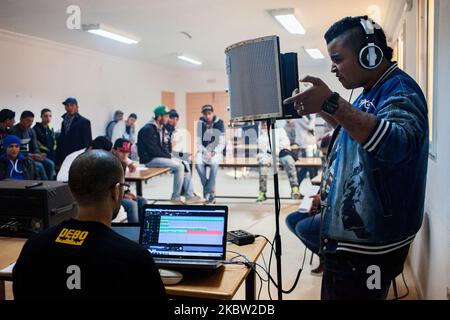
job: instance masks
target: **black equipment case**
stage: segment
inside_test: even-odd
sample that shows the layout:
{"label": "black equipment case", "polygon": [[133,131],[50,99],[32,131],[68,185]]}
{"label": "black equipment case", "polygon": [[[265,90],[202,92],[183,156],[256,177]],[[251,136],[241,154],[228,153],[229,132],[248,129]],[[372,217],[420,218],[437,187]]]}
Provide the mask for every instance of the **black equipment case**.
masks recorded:
{"label": "black equipment case", "polygon": [[34,234],[60,223],[65,220],[72,218],[75,214],[77,209],[76,203],[71,193],[67,183],[51,181],[11,180],[4,180],[0,182],[0,236],[22,237],[26,238]]}

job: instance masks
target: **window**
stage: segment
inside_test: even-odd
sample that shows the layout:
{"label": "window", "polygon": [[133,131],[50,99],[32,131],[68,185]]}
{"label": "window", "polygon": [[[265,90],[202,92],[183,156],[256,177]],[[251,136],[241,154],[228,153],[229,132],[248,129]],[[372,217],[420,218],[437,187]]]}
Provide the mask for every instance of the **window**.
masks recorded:
{"label": "window", "polygon": [[437,117],[437,109],[434,108],[435,102],[435,90],[437,87],[436,81],[437,77],[437,71],[435,63],[437,50],[435,50],[436,44],[437,46],[436,40],[438,36],[438,10],[439,0],[419,0],[418,20],[418,64],[417,68],[418,72],[418,80],[427,98],[429,123],[430,157],[435,160],[437,156],[437,145],[436,141],[437,137],[437,132],[435,124]]}

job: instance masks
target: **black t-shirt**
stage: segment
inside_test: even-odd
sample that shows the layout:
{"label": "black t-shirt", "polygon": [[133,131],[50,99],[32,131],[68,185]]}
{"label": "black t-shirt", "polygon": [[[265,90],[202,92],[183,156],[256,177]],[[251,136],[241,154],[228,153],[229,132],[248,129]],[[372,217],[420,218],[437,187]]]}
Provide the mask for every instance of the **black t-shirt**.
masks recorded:
{"label": "black t-shirt", "polygon": [[165,290],[158,271],[148,250],[116,233],[103,224],[96,222],[84,222],[72,219],[31,237],[26,243],[13,270],[13,291],[15,299],[58,299],[65,300],[88,299],[133,299],[160,300],[164,307],[167,303]]}

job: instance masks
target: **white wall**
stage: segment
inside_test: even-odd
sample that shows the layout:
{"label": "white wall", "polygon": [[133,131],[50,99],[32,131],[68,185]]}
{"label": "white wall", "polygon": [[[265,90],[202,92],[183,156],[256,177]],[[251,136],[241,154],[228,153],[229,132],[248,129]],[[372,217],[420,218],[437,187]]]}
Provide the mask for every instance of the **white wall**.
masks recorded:
{"label": "white wall", "polygon": [[[197,92],[224,91],[228,86],[225,70],[198,70],[181,72],[76,47],[12,32],[0,29],[0,108],[9,108],[16,111],[16,121],[23,110],[30,110],[34,112],[36,121],[41,121],[39,116],[41,108],[48,107],[53,111],[54,127],[59,130],[64,107],[61,103],[68,96],[76,97],[79,102],[81,114],[91,120],[93,136],[103,135],[107,124],[116,109],[121,109],[126,115],[132,112],[138,113],[138,128],[150,119],[154,106],[161,103],[161,91],[175,91],[177,109],[180,115],[180,126],[185,127],[186,92]],[[320,77],[330,85],[331,89],[339,92],[347,100],[351,93],[343,88],[329,70],[330,64],[325,61],[307,69],[300,65],[300,76],[311,75]]]}
{"label": "white wall", "polygon": [[[225,71],[217,70],[215,71],[192,71],[182,75],[183,81],[182,87],[183,85],[185,92],[197,92],[220,91],[227,89],[228,85]],[[313,66],[306,67],[301,65],[299,67],[299,77],[301,78],[307,75],[315,76],[322,79],[329,85],[331,89],[340,93],[344,98],[348,99],[350,92],[351,91],[344,89],[335,76],[331,72],[331,63],[327,57],[324,61]]]}
{"label": "white wall", "polygon": [[106,125],[115,110],[120,109],[127,114],[134,112],[138,114],[138,125],[142,125],[150,119],[154,107],[161,103],[161,90],[178,91],[177,73],[173,71],[143,63],[107,55],[96,52],[10,32],[0,29],[0,108],[9,108],[16,111],[16,121],[23,110],[32,110],[35,114],[35,120],[40,121],[39,114],[42,107],[49,107],[53,112],[55,128],[60,129],[60,117],[64,112],[64,108],[61,102],[68,96],[76,97],[79,102],[81,114],[91,120],[93,136],[104,135]]}
{"label": "white wall", "polygon": [[[299,73],[300,78],[307,76],[312,76],[317,77],[321,79],[329,86],[331,90],[337,92],[346,100],[350,100],[351,91],[344,88],[335,75],[331,71],[331,62],[326,55],[325,61],[313,67],[309,67],[299,66]],[[352,103],[357,96],[361,93],[362,89],[355,89],[352,96]]]}
{"label": "white wall", "polygon": [[[450,171],[449,167],[450,159],[450,128],[449,124],[450,118],[450,109],[448,105],[450,94],[448,87],[450,80],[450,61],[448,57],[450,50],[450,26],[448,22],[450,18],[450,0],[441,0],[439,10],[439,24],[436,61],[437,79],[434,109],[436,113],[437,145],[437,158],[429,161],[425,207],[425,213],[423,225],[410,251],[410,261],[417,283],[419,291],[425,299],[447,299],[447,289],[450,285],[450,208],[448,201],[450,193]],[[416,63],[416,40],[417,14],[417,4],[415,0],[413,10],[406,15],[406,28],[407,32],[405,44],[406,60],[406,71],[413,76],[417,76]]]}

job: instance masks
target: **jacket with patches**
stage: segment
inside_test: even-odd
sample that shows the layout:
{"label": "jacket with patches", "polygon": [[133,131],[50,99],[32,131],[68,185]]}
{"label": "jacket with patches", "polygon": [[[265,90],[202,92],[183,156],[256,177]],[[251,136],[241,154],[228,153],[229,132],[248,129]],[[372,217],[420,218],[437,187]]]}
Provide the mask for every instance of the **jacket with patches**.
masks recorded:
{"label": "jacket with patches", "polygon": [[223,121],[218,117],[214,115],[213,122],[210,124],[207,123],[204,117],[202,117],[198,120],[197,127],[197,150],[202,151],[200,152],[206,151],[215,152],[216,154],[220,154],[224,152],[225,148],[225,126]]}
{"label": "jacket with patches", "polygon": [[421,225],[423,216],[429,144],[429,135],[426,100],[420,88],[414,80],[393,64],[372,88],[362,93],[353,104],[360,110],[373,114],[378,118],[378,123],[366,141],[360,145],[342,128],[336,128],[328,161],[328,167],[323,176],[321,194],[323,202],[321,235],[323,253],[331,253],[342,251],[374,255],[391,252],[412,242]]}

